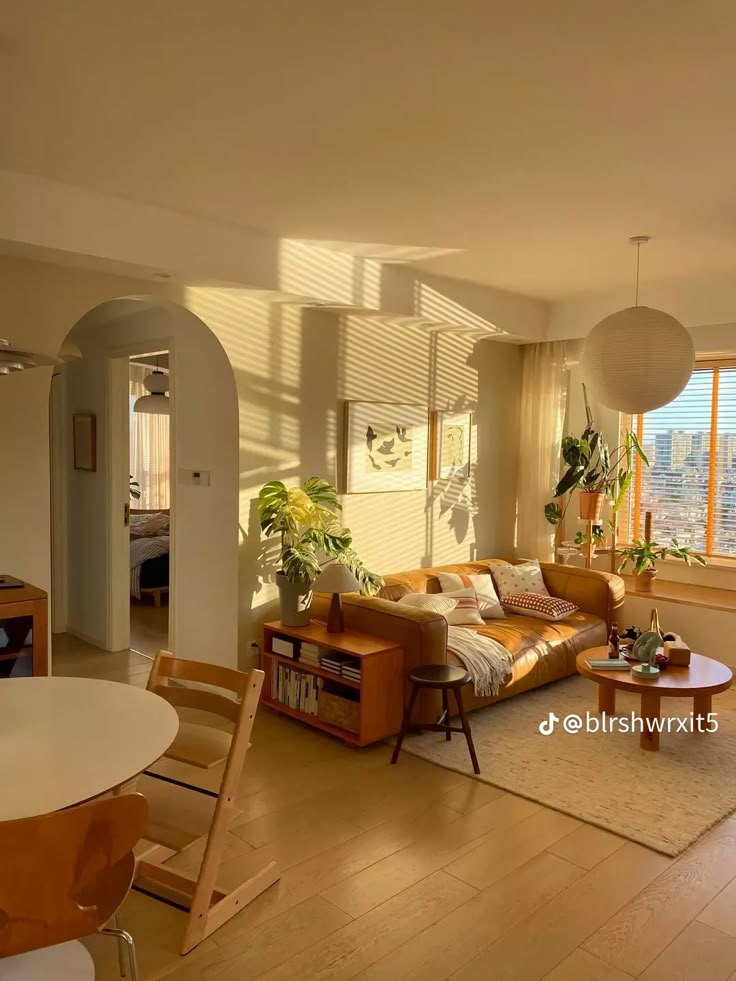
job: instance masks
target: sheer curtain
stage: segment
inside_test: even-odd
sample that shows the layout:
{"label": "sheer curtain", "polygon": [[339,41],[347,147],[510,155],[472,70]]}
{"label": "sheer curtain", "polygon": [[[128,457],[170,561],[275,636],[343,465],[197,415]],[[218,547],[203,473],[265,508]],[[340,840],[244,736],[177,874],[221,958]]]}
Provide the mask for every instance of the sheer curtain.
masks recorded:
{"label": "sheer curtain", "polygon": [[150,366],[129,364],[130,394],[130,473],[140,486],[141,496],[139,500],[131,499],[131,507],[147,510],[161,510],[170,508],[170,471],[169,416],[133,412],[133,405],[138,397],[148,394],[142,380],[154,369]]}
{"label": "sheer curtain", "polygon": [[552,499],[552,491],[559,479],[560,463],[560,444],[564,419],[567,385],[565,358],[566,354],[566,343],[561,341],[525,345],[523,352],[523,377],[520,452],[518,478],[517,555],[549,561],[554,557],[554,527],[548,523],[544,515],[544,505]]}

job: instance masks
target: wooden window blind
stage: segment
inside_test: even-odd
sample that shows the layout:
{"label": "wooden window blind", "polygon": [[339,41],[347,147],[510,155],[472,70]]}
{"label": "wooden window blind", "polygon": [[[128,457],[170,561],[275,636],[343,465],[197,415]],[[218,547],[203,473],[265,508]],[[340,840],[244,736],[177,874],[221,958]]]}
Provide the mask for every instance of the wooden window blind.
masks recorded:
{"label": "wooden window blind", "polygon": [[699,362],[686,388],[673,402],[654,411],[624,419],[624,426],[635,431],[650,462],[649,470],[637,461],[627,507],[623,510],[622,535],[632,540],[642,537],[645,511],[652,511],[654,518],[654,536],[659,543],[674,538],[708,556],[736,557],[736,359],[714,359]]}

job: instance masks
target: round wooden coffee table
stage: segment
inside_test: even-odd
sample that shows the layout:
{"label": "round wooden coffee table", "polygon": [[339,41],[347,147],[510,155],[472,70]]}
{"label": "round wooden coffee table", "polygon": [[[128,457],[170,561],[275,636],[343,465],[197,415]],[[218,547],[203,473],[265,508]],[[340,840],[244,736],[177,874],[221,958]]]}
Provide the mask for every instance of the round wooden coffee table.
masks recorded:
{"label": "round wooden coffee table", "polygon": [[641,714],[644,724],[640,739],[641,749],[658,750],[660,731],[656,725],[647,724],[647,720],[659,720],[662,697],[693,697],[693,712],[695,719],[701,719],[701,731],[708,731],[707,725],[712,708],[712,695],[731,688],[733,674],[729,667],[713,659],[693,653],[689,667],[669,666],[653,679],[644,679],[629,671],[592,670],[586,660],[608,657],[608,647],[598,647],[581,652],[576,659],[577,670],[582,675],[596,682],[599,686],[598,707],[600,712],[614,716],[616,709],[616,689],[623,690],[641,694]]}

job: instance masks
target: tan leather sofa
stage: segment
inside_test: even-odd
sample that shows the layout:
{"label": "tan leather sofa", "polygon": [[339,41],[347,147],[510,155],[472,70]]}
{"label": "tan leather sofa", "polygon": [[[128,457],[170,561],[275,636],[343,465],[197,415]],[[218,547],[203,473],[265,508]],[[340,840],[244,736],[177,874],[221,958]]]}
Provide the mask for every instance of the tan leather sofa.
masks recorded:
{"label": "tan leather sofa", "polygon": [[[471,709],[487,705],[575,673],[575,658],[580,651],[606,643],[611,623],[618,618],[624,599],[624,584],[620,577],[607,573],[553,563],[541,563],[545,584],[552,595],[569,600],[580,609],[562,621],[554,622],[513,614],[504,619],[487,620],[483,627],[472,628],[499,641],[514,656],[512,679],[496,697],[476,697],[470,686],[463,692],[466,706]],[[447,654],[447,622],[442,616],[395,602],[407,592],[441,592],[437,571],[467,574],[489,574],[492,566],[505,560],[491,559],[410,571],[385,577],[385,584],[376,598],[351,594],[343,598],[346,627],[394,641],[404,648],[406,671],[419,664],[459,663],[453,654]],[[415,717],[417,721],[432,722],[441,711],[439,692],[423,691]],[[313,610],[315,618],[326,619],[329,597],[316,593]],[[409,694],[405,685],[404,698]]]}

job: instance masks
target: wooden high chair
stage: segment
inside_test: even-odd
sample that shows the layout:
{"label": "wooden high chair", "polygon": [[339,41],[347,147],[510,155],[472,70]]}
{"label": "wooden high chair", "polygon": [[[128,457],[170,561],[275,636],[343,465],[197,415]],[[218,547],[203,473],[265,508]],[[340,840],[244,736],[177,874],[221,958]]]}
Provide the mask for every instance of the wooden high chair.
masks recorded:
{"label": "wooden high chair", "polygon": [[[199,770],[209,770],[224,763],[224,771],[218,791],[150,769],[138,784],[148,798],[152,817],[144,838],[154,845],[139,857],[135,888],[189,912],[189,916],[181,950],[184,955],[281,877],[273,860],[230,892],[216,885],[229,825],[237,814],[235,801],[264,677],[262,670],[243,672],[202,662],[174,658],[170,652],[159,650],[156,655],[147,687],[177,708],[192,709],[227,720],[235,726],[231,735],[207,723],[182,722],[176,739],[163,757]],[[196,879],[166,866],[165,861],[203,841],[207,842]],[[179,807],[171,797],[183,789],[193,806]],[[223,689],[236,697],[214,692],[212,688]],[[189,687],[187,683],[208,687]]]}

